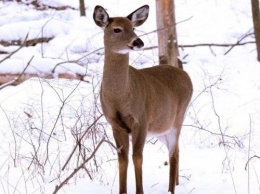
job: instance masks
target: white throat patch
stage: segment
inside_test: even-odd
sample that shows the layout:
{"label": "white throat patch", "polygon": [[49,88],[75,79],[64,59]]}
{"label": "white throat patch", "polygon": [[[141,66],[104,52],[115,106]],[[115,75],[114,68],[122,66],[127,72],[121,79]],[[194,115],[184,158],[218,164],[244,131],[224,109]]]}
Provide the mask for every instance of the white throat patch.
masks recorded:
{"label": "white throat patch", "polygon": [[130,49],[123,49],[115,52],[121,54],[126,54],[130,52],[132,50]]}

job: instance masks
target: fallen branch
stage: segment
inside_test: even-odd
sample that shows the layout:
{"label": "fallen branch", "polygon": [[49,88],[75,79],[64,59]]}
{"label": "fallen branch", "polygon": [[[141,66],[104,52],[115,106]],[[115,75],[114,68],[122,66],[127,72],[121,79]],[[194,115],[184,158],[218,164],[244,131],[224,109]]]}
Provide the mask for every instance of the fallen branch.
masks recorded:
{"label": "fallen branch", "polygon": [[27,5],[32,5],[38,10],[42,10],[53,9],[57,11],[59,11],[69,9],[76,10],[76,9],[70,6],[66,5],[54,6],[42,3],[43,2],[39,2],[36,0],[32,1],[31,1],[27,3],[28,2],[23,2],[23,1],[21,2]]}
{"label": "fallen branch", "polygon": [[9,58],[20,50],[25,46],[25,43],[27,39],[29,34],[27,34],[24,41],[23,40],[23,44],[19,45],[21,46],[15,50],[8,55],[2,59],[0,60],[0,64],[1,63],[7,59]]}
{"label": "fallen branch", "polygon": [[[5,74],[0,74],[0,89],[2,89],[4,84],[5,86],[4,87],[8,86],[6,85],[8,82],[8,85],[16,86],[29,79],[36,77],[36,78],[51,79],[57,78],[70,79],[84,81],[84,79],[85,75],[77,74],[62,73],[55,76],[52,74],[42,74],[40,75],[36,73],[29,74],[31,73],[17,74],[12,74],[9,73]],[[19,80],[18,78],[19,76]],[[9,83],[10,82],[12,83]]]}
{"label": "fallen branch", "polygon": [[26,46],[26,47],[30,46],[34,46],[40,43],[48,43],[51,39],[52,41],[53,37],[44,37],[36,38],[28,40],[27,41],[28,34],[26,38],[24,41],[18,40],[7,41],[3,40],[0,41],[0,44],[6,47],[9,46]]}
{"label": "fallen branch", "polygon": [[1,51],[0,49],[0,54],[7,54],[9,53],[5,51]]}
{"label": "fallen branch", "polygon": [[31,62],[34,57],[33,55],[30,60],[28,62],[26,66],[23,70],[22,72],[19,76],[8,82],[7,82],[4,84],[0,86],[0,90],[10,85],[12,85],[16,82],[20,82],[19,81],[22,77],[24,74],[26,70],[29,66]]}

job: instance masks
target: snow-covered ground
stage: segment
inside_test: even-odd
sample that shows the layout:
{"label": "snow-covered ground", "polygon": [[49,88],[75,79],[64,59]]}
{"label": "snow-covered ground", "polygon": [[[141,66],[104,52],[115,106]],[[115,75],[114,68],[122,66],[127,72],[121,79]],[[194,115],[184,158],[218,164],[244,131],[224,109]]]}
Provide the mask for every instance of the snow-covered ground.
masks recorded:
{"label": "snow-covered ground", "polygon": [[[34,57],[26,73],[50,73],[57,63],[64,63],[56,69],[55,73],[69,72],[86,74],[86,82],[59,79],[49,80],[34,78],[15,87],[10,86],[0,90],[0,194],[51,193],[73,173],[75,169],[85,162],[85,167],[78,171],[70,180],[66,181],[58,193],[76,194],[97,193],[118,193],[118,175],[116,151],[108,141],[113,142],[110,127],[101,115],[99,100],[99,88],[102,75],[103,59],[103,34],[101,29],[94,24],[92,17],[94,7],[98,4],[103,6],[111,16],[126,16],[140,6],[148,3],[151,9],[149,17],[145,24],[135,30],[144,41],[146,48],[157,45],[156,33],[145,34],[156,29],[155,1],[135,0],[102,0],[86,1],[86,17],[79,17],[78,1],[60,0],[41,0],[45,5],[60,6],[66,5],[72,7],[58,12],[54,9],[36,10],[34,6],[23,3],[0,1],[0,41],[24,40],[28,33],[28,39],[43,37],[53,38],[50,42],[23,48],[0,64],[0,73],[21,73],[33,55]],[[230,47],[185,47],[180,50],[185,62],[184,67],[191,77],[194,87],[194,93],[182,131],[180,142],[180,185],[176,187],[176,194],[232,194],[260,194],[260,159],[252,156],[260,156],[260,64],[256,59],[256,51],[255,44],[234,47],[227,53]],[[179,45],[190,45],[204,43],[215,43],[222,44],[235,43],[244,36],[253,32],[250,2],[245,0],[176,0],[177,27]],[[143,172],[145,193],[161,194],[167,193],[168,183],[168,166],[165,162],[168,158],[167,149],[155,139],[147,139],[144,154]],[[156,65],[158,61],[157,49],[131,53],[130,64],[138,68]],[[131,161],[128,173],[128,193],[135,193],[134,173]],[[10,52],[16,50],[18,46],[5,47],[0,45],[0,51]],[[253,35],[248,35],[242,42],[254,41]],[[0,60],[8,55],[0,54]],[[94,156],[90,155],[98,148]],[[70,62],[77,60],[78,64]],[[101,146],[97,147],[102,142]]]}

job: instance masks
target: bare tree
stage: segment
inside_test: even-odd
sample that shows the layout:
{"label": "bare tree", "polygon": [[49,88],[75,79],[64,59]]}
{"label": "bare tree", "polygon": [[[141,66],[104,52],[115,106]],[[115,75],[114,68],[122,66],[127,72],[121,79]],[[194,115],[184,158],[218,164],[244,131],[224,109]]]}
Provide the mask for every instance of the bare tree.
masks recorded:
{"label": "bare tree", "polygon": [[181,67],[181,64],[179,64],[178,59],[179,52],[178,51],[177,35],[175,23],[175,9],[174,0],[156,0],[156,7],[157,21],[158,37],[159,59],[159,63],[162,64],[169,64],[173,66],[180,67]]}
{"label": "bare tree", "polygon": [[79,0],[80,6],[80,16],[86,16],[85,9],[85,5],[84,0]]}
{"label": "bare tree", "polygon": [[251,0],[252,12],[254,28],[254,32],[256,41],[257,54],[257,58],[260,63],[260,15],[259,4],[259,0]]}

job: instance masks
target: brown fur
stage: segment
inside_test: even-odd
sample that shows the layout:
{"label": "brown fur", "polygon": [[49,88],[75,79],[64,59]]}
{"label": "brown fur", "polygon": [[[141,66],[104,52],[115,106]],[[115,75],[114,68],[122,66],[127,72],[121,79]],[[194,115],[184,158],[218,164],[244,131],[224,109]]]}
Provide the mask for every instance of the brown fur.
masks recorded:
{"label": "brown fur", "polygon": [[[118,154],[120,194],[127,193],[127,172],[129,144],[129,134],[132,134],[133,156],[132,155],[135,169],[136,185],[136,194],[143,194],[142,175],[142,163],[143,159],[142,154],[147,134],[150,133],[155,135],[166,144],[170,152],[169,158],[170,162],[169,191],[174,194],[175,184],[178,184],[178,176],[179,154],[178,141],[186,110],[192,95],[192,83],[187,73],[180,69],[167,65],[157,66],[138,70],[129,65],[129,55],[127,50],[133,46],[138,38],[133,30],[134,23],[138,25],[143,23],[146,19],[148,15],[147,11],[148,7],[144,6],[138,9],[126,18],[121,17],[113,18],[103,21],[104,14],[108,14],[100,6],[96,6],[94,13],[94,19],[96,23],[104,29],[105,61],[101,92],[101,102],[103,111],[106,118],[112,127],[114,137],[118,148],[122,148]],[[119,28],[123,31],[119,33],[113,32],[115,28]],[[137,12],[138,18],[141,12],[141,18],[139,21],[136,15],[132,16]],[[133,21],[137,18],[138,21]]]}

